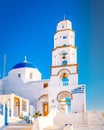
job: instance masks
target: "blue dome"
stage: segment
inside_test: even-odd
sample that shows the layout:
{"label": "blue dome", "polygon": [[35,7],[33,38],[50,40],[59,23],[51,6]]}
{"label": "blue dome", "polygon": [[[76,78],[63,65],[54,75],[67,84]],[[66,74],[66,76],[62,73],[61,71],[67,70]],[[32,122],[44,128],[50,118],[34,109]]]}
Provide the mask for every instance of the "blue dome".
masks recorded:
{"label": "blue dome", "polygon": [[12,67],[12,69],[25,68],[25,67],[30,68],[35,68],[35,67],[32,63],[26,62],[21,62]]}

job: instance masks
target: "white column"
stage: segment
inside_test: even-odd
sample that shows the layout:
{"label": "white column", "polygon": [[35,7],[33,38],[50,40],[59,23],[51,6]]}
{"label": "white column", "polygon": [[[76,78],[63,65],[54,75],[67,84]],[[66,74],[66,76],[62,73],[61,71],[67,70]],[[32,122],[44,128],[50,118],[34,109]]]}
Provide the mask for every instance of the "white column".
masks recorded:
{"label": "white column", "polygon": [[14,117],[14,94],[11,94],[11,117]]}
{"label": "white column", "polygon": [[22,99],[20,97],[20,116],[23,116],[21,115],[22,113]]}
{"label": "white column", "polygon": [[3,100],[3,125],[5,125],[5,102]]}
{"label": "white column", "polygon": [[10,110],[10,105],[9,98],[7,99],[6,97],[7,101],[7,104],[6,102],[8,111],[7,113],[8,117],[8,122],[10,122],[9,114]]}

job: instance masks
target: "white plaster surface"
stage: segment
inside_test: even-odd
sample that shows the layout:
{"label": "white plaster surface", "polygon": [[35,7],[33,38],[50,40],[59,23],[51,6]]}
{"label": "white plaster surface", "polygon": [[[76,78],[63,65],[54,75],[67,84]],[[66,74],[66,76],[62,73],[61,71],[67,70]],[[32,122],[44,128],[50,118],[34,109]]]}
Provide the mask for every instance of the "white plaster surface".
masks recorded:
{"label": "white plaster surface", "polygon": [[[91,112],[85,113],[75,113],[65,114],[64,112],[60,111],[59,111],[55,108],[53,108],[47,117],[41,117],[35,120],[34,125],[32,130],[34,130],[36,127],[36,130],[103,130],[104,128],[104,117],[103,115],[104,113],[100,113],[96,112],[96,113]],[[70,126],[68,126],[66,128],[65,124],[72,124],[71,128]],[[91,118],[95,121],[94,122],[90,122],[90,118]],[[101,120],[99,123],[99,119],[102,119],[102,123]]]}

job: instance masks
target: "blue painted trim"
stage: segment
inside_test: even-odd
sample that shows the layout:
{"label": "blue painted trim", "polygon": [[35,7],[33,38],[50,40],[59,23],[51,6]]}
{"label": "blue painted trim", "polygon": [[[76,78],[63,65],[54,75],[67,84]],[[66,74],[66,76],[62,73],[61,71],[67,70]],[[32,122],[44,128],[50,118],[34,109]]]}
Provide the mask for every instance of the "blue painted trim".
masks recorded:
{"label": "blue painted trim", "polygon": [[3,114],[5,115],[4,120],[4,125],[6,125],[7,127],[8,123],[8,108],[6,103],[4,106],[5,109],[4,110],[5,113]]}
{"label": "blue painted trim", "polygon": [[3,115],[3,104],[0,103],[0,115]]}

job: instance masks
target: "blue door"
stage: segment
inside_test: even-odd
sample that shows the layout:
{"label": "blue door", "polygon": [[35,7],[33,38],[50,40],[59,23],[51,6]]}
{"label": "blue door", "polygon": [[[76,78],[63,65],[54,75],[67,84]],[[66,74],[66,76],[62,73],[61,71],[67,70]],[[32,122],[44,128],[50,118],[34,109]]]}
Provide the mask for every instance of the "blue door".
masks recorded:
{"label": "blue door", "polygon": [[69,98],[66,98],[66,101],[68,113],[72,112],[71,111],[71,98],[67,97]]}

